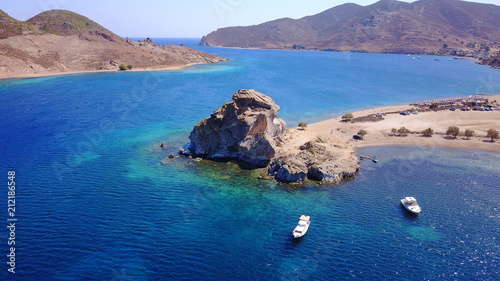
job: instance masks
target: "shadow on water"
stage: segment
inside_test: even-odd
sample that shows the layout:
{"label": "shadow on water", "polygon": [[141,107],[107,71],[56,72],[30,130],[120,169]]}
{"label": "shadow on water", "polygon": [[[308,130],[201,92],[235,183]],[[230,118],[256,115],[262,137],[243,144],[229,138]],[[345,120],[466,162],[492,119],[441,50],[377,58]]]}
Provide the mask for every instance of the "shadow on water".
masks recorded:
{"label": "shadow on water", "polygon": [[231,163],[236,165],[242,170],[253,170],[267,167],[269,165],[270,161],[264,161],[258,164],[254,164],[242,161],[238,159],[228,158],[219,158],[217,159],[210,159],[211,161],[224,164]]}
{"label": "shadow on water", "polygon": [[400,205],[400,212],[405,219],[412,222],[417,220],[420,216],[421,215],[414,214],[408,211],[404,206]]}
{"label": "shadow on water", "polygon": [[297,247],[302,244],[305,237],[300,238],[298,239],[294,239],[292,235],[290,233],[289,236],[288,234],[284,240],[284,244],[283,247],[282,252],[285,256],[288,255],[293,255]]}

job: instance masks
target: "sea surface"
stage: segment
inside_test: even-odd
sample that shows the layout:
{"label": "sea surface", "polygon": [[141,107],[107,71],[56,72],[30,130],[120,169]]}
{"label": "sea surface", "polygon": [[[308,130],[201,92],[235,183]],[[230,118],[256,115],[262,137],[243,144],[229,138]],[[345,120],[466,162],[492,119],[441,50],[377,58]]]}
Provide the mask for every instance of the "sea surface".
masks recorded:
{"label": "sea surface", "polygon": [[[405,55],[234,49],[194,47],[201,50],[230,58],[228,62],[212,65],[194,66],[180,71],[162,72],[132,72],[85,74],[0,81],[0,175],[5,178],[1,192],[0,280],[369,280],[500,280],[500,243],[500,153],[461,149],[409,147],[377,147],[360,149],[359,154],[379,156],[379,163],[362,161],[360,174],[354,179],[335,185],[287,187],[257,179],[258,171],[239,170],[233,163],[190,162],[186,159],[160,162],[186,142],[193,126],[230,99],[238,89],[253,88],[272,97],[281,107],[280,116],[293,126],[300,121],[314,122],[355,110],[432,98],[470,95],[476,92],[500,93],[499,72],[467,60],[451,60],[429,56],[414,59]],[[9,239],[8,171],[15,171],[15,275],[8,272]],[[311,215],[311,229],[301,240],[293,241],[291,234],[301,214]],[[419,217],[408,214],[399,203],[406,196],[416,196],[423,210]],[[186,44],[196,40],[152,39],[157,43]],[[166,142],[166,149],[159,149],[162,142]]]}

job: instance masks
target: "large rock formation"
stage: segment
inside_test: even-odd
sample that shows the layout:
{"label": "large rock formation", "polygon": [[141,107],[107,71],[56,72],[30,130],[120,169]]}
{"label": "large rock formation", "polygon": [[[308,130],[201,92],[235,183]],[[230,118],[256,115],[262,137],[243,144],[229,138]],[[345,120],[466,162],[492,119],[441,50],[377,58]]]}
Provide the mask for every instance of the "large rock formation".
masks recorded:
{"label": "large rock formation", "polygon": [[211,159],[237,159],[244,162],[264,167],[268,165],[271,159],[275,157],[277,146],[282,140],[286,130],[286,122],[276,117],[280,107],[269,97],[254,90],[240,90],[233,95],[232,101],[224,105],[213,113],[210,117],[203,120],[195,126],[190,135],[190,143],[181,149],[180,153]]}
{"label": "large rock formation", "polygon": [[[284,183],[300,183],[307,179],[313,180],[325,183],[334,183],[346,178],[354,177],[359,168],[359,162],[352,147],[344,140],[337,136],[319,136],[313,131],[299,131],[295,129],[287,130],[285,122],[276,116],[280,108],[271,98],[254,90],[239,90],[233,97],[231,102],[227,103],[213,113],[210,117],[203,120],[194,127],[189,138],[192,141],[179,150],[181,154],[210,159],[235,159],[262,167],[267,167],[267,171],[276,181]],[[300,145],[303,141],[308,141],[304,144]]]}
{"label": "large rock formation", "polygon": [[285,155],[275,158],[269,166],[269,173],[275,180],[285,183],[299,183],[307,179],[309,179],[325,183],[334,183],[339,182],[345,178],[353,178],[359,169],[359,162],[357,157],[347,148],[341,148],[320,137],[313,141],[309,141],[300,147],[300,151],[295,153]]}

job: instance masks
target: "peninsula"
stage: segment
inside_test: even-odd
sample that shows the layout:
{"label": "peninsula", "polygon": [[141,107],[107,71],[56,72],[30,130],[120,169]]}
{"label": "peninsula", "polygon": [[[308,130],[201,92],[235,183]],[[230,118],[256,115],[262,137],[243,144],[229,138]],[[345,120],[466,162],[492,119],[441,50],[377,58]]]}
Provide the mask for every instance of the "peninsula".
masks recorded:
{"label": "peninsula", "polygon": [[[190,157],[217,160],[236,160],[256,168],[265,167],[270,177],[281,183],[301,183],[308,179],[324,183],[335,183],[347,178],[353,178],[359,169],[359,158],[355,151],[356,148],[381,145],[403,145],[440,146],[500,151],[500,142],[496,141],[500,127],[500,96],[477,96],[469,98],[451,98],[405,105],[377,108],[355,112],[343,117],[338,117],[309,125],[288,129],[285,122],[277,117],[279,106],[269,97],[254,90],[239,90],[230,102],[224,105],[194,127],[189,138],[191,142],[182,147],[179,153]],[[447,132],[451,127],[457,127],[457,134]],[[352,138],[358,134],[365,136],[361,139]],[[487,131],[497,132],[496,138]]]}
{"label": "peninsula", "polygon": [[310,133],[299,135],[290,133],[284,121],[277,117],[280,107],[269,97],[254,90],[240,90],[233,95],[232,100],[218,109],[209,117],[203,120],[194,127],[189,138],[191,142],[180,149],[180,154],[215,160],[236,160],[245,165],[250,165],[254,168],[266,167],[271,177],[280,182],[287,183],[300,183],[308,179],[326,183],[338,182],[345,178],[352,178],[359,169],[359,163],[352,146],[345,140],[335,135]]}
{"label": "peninsula", "polygon": [[[313,124],[309,125],[306,132],[295,129],[289,130],[297,137],[312,134],[330,134],[338,136],[345,140],[355,148],[371,146],[396,145],[438,146],[487,150],[500,152],[500,141],[488,137],[488,130],[500,131],[500,94],[491,96],[479,96],[479,105],[474,106],[468,100],[464,103],[462,98],[450,98],[441,100],[441,104],[435,103],[431,104],[432,109],[418,104],[389,106],[364,110],[352,113],[354,119],[347,121],[340,116]],[[366,133],[362,140],[356,140],[352,137],[363,129]],[[458,135],[447,134],[449,127],[459,128]],[[424,133],[428,128],[432,129],[432,133]],[[468,137],[465,133],[467,129],[471,133]],[[406,130],[400,130],[403,126]]]}
{"label": "peninsula", "polygon": [[18,21],[0,10],[0,79],[11,78],[43,76],[80,72],[115,71],[120,70],[120,65],[124,65],[135,70],[162,70],[182,68],[190,65],[216,63],[227,59],[181,46],[161,46],[156,44],[150,39],[135,41],[124,39],[84,16],[69,11],[59,10],[54,10],[43,12],[24,22]]}
{"label": "peninsula", "polygon": [[202,38],[200,45],[226,47],[277,49],[294,49],[381,53],[404,53],[479,57],[497,54],[500,49],[500,6],[455,0],[421,0],[410,3],[393,0],[382,0],[371,5],[363,6],[351,3],[340,5],[315,15],[308,16],[298,19],[284,18],[252,26],[228,27],[216,30]]}

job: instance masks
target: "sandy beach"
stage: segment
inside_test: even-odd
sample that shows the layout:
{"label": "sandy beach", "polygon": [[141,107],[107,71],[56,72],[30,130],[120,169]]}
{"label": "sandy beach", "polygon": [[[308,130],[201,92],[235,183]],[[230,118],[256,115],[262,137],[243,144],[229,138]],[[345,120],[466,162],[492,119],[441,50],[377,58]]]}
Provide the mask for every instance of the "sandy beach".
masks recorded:
{"label": "sandy beach", "polygon": [[0,80],[7,79],[37,78],[46,77],[67,75],[76,74],[106,73],[115,72],[138,72],[161,71],[174,71],[181,70],[190,66],[197,65],[200,63],[190,63],[192,64],[180,65],[162,66],[156,67],[134,68],[131,70],[122,71],[116,70],[99,70],[77,71],[68,71],[64,72],[56,71],[42,71],[38,73],[24,73],[20,71],[7,73],[0,73]]}
{"label": "sandy beach", "polygon": [[[342,122],[340,116],[310,125],[304,131],[297,128],[290,129],[292,145],[295,144],[299,145],[318,136],[325,136],[342,139],[355,148],[371,146],[388,145],[410,145],[439,146],[476,149],[495,151],[500,151],[500,140],[492,142],[486,136],[488,129],[492,128],[500,131],[500,111],[462,111],[458,109],[454,111],[449,110],[420,112],[418,114],[402,115],[394,112],[419,110],[409,105],[398,105],[353,112],[354,118],[380,113],[384,115],[383,120],[375,122]],[[458,126],[461,133],[466,129],[474,130],[475,136],[468,139],[460,135],[455,139],[445,134],[449,126]],[[404,126],[412,132],[406,136],[398,136],[391,133],[392,128],[398,129]],[[368,131],[363,140],[354,140],[352,136],[362,129]],[[430,137],[423,136],[420,132],[431,127],[434,131],[434,135]],[[500,95],[488,96],[490,101],[496,100],[500,102]]]}

